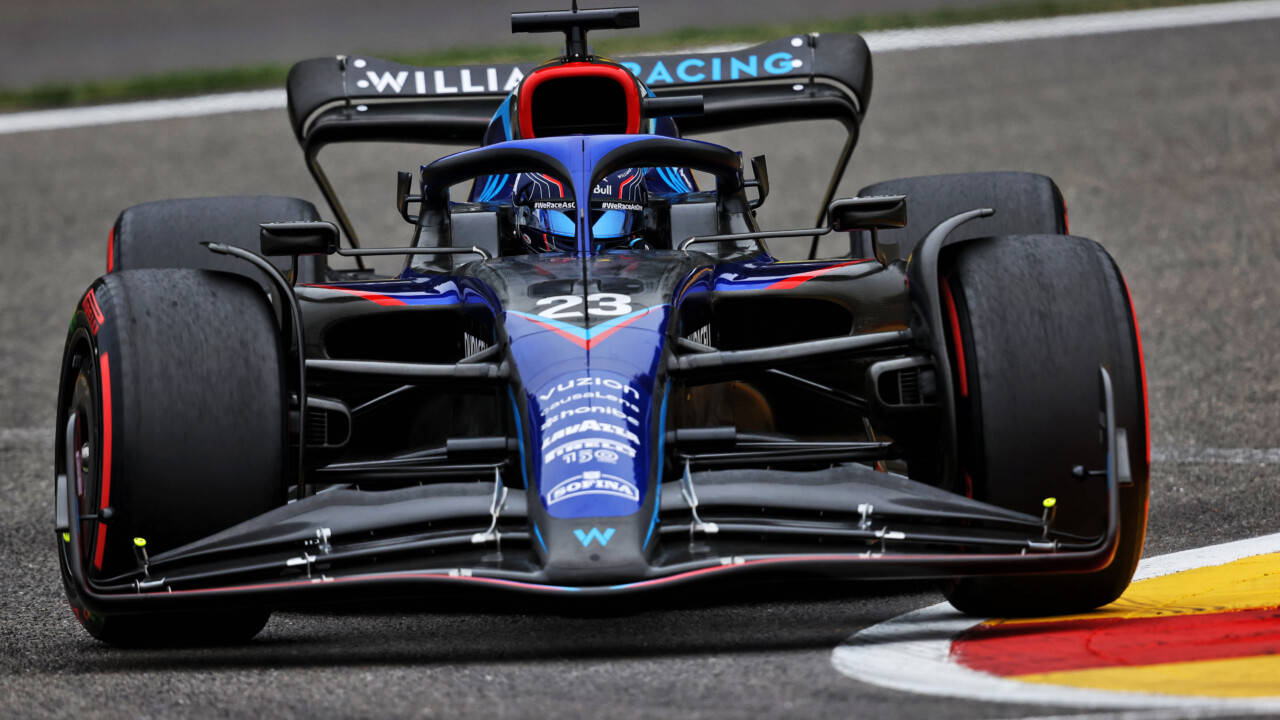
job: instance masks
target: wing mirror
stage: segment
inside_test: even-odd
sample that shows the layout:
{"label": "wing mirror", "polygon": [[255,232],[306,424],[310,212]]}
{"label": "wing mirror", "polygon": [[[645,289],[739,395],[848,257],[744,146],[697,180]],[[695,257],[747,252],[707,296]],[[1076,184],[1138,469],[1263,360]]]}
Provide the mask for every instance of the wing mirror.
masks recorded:
{"label": "wing mirror", "polygon": [[410,172],[400,171],[397,174],[396,207],[402,218],[411,224],[417,224],[420,216],[408,214],[408,206],[410,202],[422,203],[422,195],[411,195],[412,181],[412,176]]}
{"label": "wing mirror", "polygon": [[641,115],[646,118],[701,116],[704,112],[704,97],[699,94],[696,95],[674,96],[658,96],[641,98]]}
{"label": "wing mirror", "polygon": [[763,154],[751,158],[754,179],[744,183],[745,187],[756,187],[759,195],[755,200],[750,202],[750,207],[754,210],[763,205],[769,193],[770,187],[766,158]]}
{"label": "wing mirror", "polygon": [[832,230],[839,232],[846,232],[856,230],[875,230],[883,228],[901,228],[907,225],[907,208],[905,195],[890,195],[884,196],[855,197],[837,200],[831,203],[828,210],[828,217]]}
{"label": "wing mirror", "polygon": [[872,250],[879,261],[885,265],[900,258],[898,243],[880,243],[877,230],[885,228],[901,228],[907,225],[907,204],[905,195],[885,195],[840,199],[831,203],[828,210],[828,219],[833,232],[851,232],[857,230],[871,231]]}
{"label": "wing mirror", "polygon": [[323,221],[301,221],[297,222],[265,223],[260,224],[260,245],[262,254],[266,256],[287,256],[295,258],[300,255],[331,254],[337,251],[339,244],[339,230],[334,224]]}

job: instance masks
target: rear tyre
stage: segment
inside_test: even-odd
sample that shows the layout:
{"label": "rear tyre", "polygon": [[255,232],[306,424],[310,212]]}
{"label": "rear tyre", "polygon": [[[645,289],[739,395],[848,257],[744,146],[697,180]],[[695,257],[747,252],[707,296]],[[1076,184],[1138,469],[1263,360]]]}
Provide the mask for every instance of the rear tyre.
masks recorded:
{"label": "rear tyre", "polygon": [[1016,236],[979,239],[959,245],[945,261],[942,285],[944,322],[960,332],[948,331],[956,387],[960,474],[974,498],[1038,516],[1045,498],[1054,496],[1059,504],[1054,528],[1094,538],[1106,529],[1106,484],[1097,478],[1077,480],[1070,471],[1078,464],[1095,470],[1106,467],[1106,446],[1099,442],[1098,367],[1105,366],[1111,374],[1117,426],[1126,428],[1133,484],[1120,486],[1120,546],[1110,567],[1087,574],[967,578],[945,587],[946,598],[959,610],[973,615],[1020,616],[1072,613],[1090,610],[1115,600],[1128,585],[1140,555],[1145,532],[1149,476],[1144,382],[1136,325],[1123,280],[1111,257],[1095,242],[1072,236]]}
{"label": "rear tyre", "polygon": [[[108,272],[148,268],[185,268],[219,270],[251,277],[274,295],[275,289],[265,274],[251,265],[240,260],[208,251],[199,243],[218,242],[257,252],[260,248],[259,223],[320,220],[311,202],[295,198],[271,196],[231,196],[164,200],[135,205],[121,212],[113,228],[108,250]],[[324,282],[324,256],[307,255],[299,258],[298,283]],[[267,258],[283,273],[290,271],[290,261],[285,258]]]}
{"label": "rear tyre", "polygon": [[[98,515],[99,521],[81,521],[83,575],[92,584],[110,585],[125,582],[138,567],[133,538],[144,538],[149,555],[173,549],[268,511],[284,503],[285,406],[279,341],[270,305],[259,288],[241,276],[197,270],[133,270],[102,276],[85,294],[74,316],[63,358],[54,473],[65,474],[80,515]],[[67,539],[58,538],[64,582],[73,611],[91,635],[106,642],[123,645],[200,644],[246,641],[261,630],[270,613],[266,611],[184,614],[100,615],[89,610],[69,569],[72,557]],[[68,453],[66,432],[70,423],[73,439]]]}
{"label": "rear tyre", "polygon": [[1068,232],[1065,203],[1062,194],[1052,179],[1040,174],[1003,171],[930,175],[882,181],[859,190],[859,196],[904,194],[908,196],[908,227],[879,230],[880,243],[897,243],[899,257],[907,258],[930,231],[939,223],[957,214],[978,208],[991,208],[996,211],[992,216],[971,220],[953,231],[949,237],[953,240],[1006,235],[1037,234],[1062,234]]}

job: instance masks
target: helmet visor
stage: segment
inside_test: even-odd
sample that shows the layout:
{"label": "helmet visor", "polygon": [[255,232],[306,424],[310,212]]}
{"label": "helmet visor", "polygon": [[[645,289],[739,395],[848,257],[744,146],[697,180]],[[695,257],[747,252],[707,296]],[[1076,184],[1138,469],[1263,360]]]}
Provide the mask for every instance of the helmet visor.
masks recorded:
{"label": "helmet visor", "polygon": [[555,235],[571,237],[576,237],[576,225],[572,211],[548,210],[536,210],[537,227],[544,231]]}
{"label": "helmet visor", "polygon": [[643,216],[643,205],[628,203],[606,202],[592,202],[591,217],[592,238],[596,240],[607,240],[628,239],[642,232],[644,227]]}

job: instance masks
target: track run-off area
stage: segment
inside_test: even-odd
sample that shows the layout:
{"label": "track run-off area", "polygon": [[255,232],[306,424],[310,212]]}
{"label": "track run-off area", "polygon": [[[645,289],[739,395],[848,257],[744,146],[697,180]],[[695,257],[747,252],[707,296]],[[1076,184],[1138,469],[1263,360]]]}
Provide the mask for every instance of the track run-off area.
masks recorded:
{"label": "track run-off area", "polygon": [[[51,476],[55,382],[68,317],[83,288],[103,270],[107,231],[121,208],[153,198],[278,193],[322,204],[286,123],[280,91],[258,93],[259,107],[236,106],[230,96],[0,116],[0,310],[0,525],[1,603],[0,714],[7,716],[331,716],[498,717],[594,716],[771,717],[1186,717],[1280,714],[1280,535],[1280,285],[1280,92],[1280,2],[1256,2],[1116,14],[1111,25],[1050,30],[931,29],[932,36],[876,37],[876,91],[842,193],[891,177],[975,170],[1031,170],[1053,176],[1067,199],[1073,233],[1097,239],[1114,255],[1134,297],[1146,352],[1153,450],[1151,521],[1139,579],[1116,605],[1088,616],[1027,621],[982,620],[953,614],[931,583],[824,583],[683,593],[585,617],[502,599],[483,609],[431,604],[277,613],[257,641],[242,647],[122,652],[99,645],[79,628],[64,602],[54,554]],[[800,226],[812,222],[836,135],[819,123],[709,138],[769,159],[774,194],[761,212],[766,227]],[[407,232],[393,208],[394,175],[456,148],[417,148],[412,155],[374,147],[343,155],[338,187],[370,219],[363,235],[399,245]]]}

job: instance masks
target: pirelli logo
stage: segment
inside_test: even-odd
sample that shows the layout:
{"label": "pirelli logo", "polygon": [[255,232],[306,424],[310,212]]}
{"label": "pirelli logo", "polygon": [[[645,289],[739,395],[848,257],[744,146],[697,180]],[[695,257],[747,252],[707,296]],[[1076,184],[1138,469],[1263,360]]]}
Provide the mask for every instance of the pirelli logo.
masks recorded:
{"label": "pirelli logo", "polygon": [[101,325],[105,322],[105,318],[96,299],[95,291],[92,289],[83,297],[81,305],[81,309],[92,334],[96,335]]}

